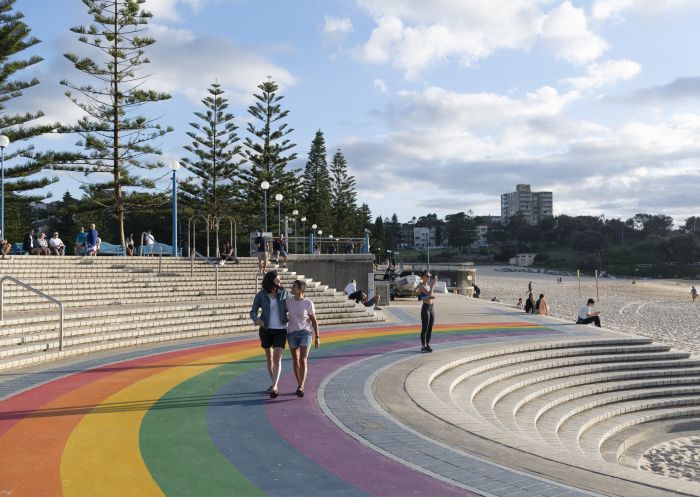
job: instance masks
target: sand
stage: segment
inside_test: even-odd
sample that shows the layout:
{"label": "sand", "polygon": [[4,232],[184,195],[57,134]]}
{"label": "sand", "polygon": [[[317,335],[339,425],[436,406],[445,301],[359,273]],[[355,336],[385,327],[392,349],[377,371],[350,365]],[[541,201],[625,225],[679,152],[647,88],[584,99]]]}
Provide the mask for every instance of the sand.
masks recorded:
{"label": "sand", "polygon": [[671,280],[636,280],[636,284],[632,284],[632,279],[599,278],[597,293],[595,278],[581,276],[580,291],[576,276],[564,276],[561,284],[556,283],[557,275],[521,272],[503,272],[504,268],[478,266],[476,281],[481,290],[481,298],[489,300],[495,296],[503,303],[514,305],[520,296],[525,300],[529,281],[532,281],[533,294],[536,300],[540,293],[544,294],[549,306],[550,316],[567,320],[575,321],[579,311],[589,298],[597,299],[595,307],[599,311],[603,327],[619,331],[645,336],[700,357],[700,297],[694,305],[690,296],[690,289],[693,284],[700,290],[698,282]]}

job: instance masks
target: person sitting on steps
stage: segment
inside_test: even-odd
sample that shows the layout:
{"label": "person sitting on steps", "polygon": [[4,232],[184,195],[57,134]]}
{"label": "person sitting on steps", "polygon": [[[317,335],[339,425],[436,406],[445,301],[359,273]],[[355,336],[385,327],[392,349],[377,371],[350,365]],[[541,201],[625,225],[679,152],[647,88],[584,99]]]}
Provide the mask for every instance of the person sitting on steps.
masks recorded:
{"label": "person sitting on steps", "polygon": [[349,300],[355,300],[356,303],[362,303],[366,307],[371,307],[373,306],[375,310],[381,310],[381,306],[380,308],[379,305],[381,299],[380,295],[376,294],[372,299],[368,299],[368,297],[362,290],[358,290],[348,296]]}

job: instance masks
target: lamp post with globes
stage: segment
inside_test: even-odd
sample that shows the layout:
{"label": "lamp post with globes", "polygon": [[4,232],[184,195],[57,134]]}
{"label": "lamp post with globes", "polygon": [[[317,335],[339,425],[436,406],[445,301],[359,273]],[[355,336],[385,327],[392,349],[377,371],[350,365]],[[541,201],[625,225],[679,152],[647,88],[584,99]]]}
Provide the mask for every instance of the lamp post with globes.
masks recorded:
{"label": "lamp post with globes", "polygon": [[311,227],[312,228],[310,242],[310,253],[314,253],[314,248],[313,239],[315,235],[315,231],[317,227],[318,226],[314,223]]}
{"label": "lamp post with globes", "polygon": [[0,239],[7,239],[4,228],[4,209],[5,199],[4,176],[4,151],[7,146],[9,146],[10,142],[9,138],[4,135],[0,135]]}
{"label": "lamp post with globes", "polygon": [[296,223],[296,217],[298,216],[299,212],[296,208],[292,211],[293,219],[292,217],[294,227],[295,247],[295,253],[299,252],[298,251],[297,248],[298,232],[297,234]]}
{"label": "lamp post with globes", "polygon": [[270,183],[264,180],[261,184],[261,188],[263,189],[264,193],[264,232],[268,232],[267,200],[267,191],[270,187]]}
{"label": "lamp post with globes", "polygon": [[275,195],[275,199],[278,203],[278,236],[282,235],[281,234],[281,202],[284,198],[283,195],[279,193]]}
{"label": "lamp post with globes", "polygon": [[178,237],[177,228],[177,185],[176,174],[181,164],[176,160],[171,160],[168,167],[172,170],[172,242],[172,257],[177,257],[178,252],[177,247],[177,241]]}
{"label": "lamp post with globes", "polygon": [[306,237],[305,226],[306,218],[305,216],[301,218],[301,220],[303,224],[303,251],[305,254],[305,245]]}
{"label": "lamp post with globes", "polygon": [[323,231],[321,230],[317,230],[318,238],[319,253],[323,254],[322,249],[322,237]]}

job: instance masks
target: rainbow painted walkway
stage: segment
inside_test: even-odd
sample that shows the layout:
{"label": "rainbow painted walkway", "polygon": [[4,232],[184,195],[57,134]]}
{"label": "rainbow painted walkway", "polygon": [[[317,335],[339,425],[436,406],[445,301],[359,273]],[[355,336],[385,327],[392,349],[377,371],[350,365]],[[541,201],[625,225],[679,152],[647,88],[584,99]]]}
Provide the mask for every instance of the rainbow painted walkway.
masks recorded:
{"label": "rainbow painted walkway", "polygon": [[[399,462],[355,439],[329,418],[318,392],[325,379],[349,365],[396,350],[417,353],[417,325],[326,331],[320,348],[311,352],[306,398],[300,399],[294,395],[295,385],[289,362],[285,359],[280,398],[271,401],[262,392],[269,385],[263,355],[256,337],[197,346],[171,345],[168,351],[136,358],[115,357],[84,361],[85,368],[66,375],[65,368],[55,366],[36,379],[43,382],[0,401],[0,496],[68,497],[204,496],[459,496],[486,495],[455,486]],[[433,343],[437,349],[475,339],[496,339],[561,333],[544,326],[520,322],[493,322],[436,326]]]}

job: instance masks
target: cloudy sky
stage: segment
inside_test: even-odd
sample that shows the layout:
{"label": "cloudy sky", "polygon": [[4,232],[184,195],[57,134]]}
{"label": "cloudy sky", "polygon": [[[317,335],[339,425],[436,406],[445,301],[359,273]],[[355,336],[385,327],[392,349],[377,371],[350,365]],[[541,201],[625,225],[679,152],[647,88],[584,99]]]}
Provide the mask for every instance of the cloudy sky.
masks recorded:
{"label": "cloudy sky", "polygon": [[[555,214],[596,215],[627,218],[639,212],[671,215],[677,222],[700,213],[700,70],[698,63],[700,0],[267,0],[147,0],[146,7],[155,14],[149,28],[158,42],[150,51],[149,86],[172,93],[171,101],[151,106],[150,113],[176,129],[161,144],[166,155],[182,156],[188,125],[210,83],[219,80],[243,129],[255,87],[270,76],[280,84],[302,168],[316,129],[324,131],[329,153],[342,149],[358,182],[359,201],[369,203],[374,216],[396,213],[402,221],[431,212],[441,215],[471,209],[476,214],[500,214],[500,194],[514,189],[517,183],[530,183],[534,191],[553,191]],[[63,78],[81,81],[63,53],[80,50],[78,41],[68,28],[89,21],[81,0],[18,0],[16,5],[43,43],[31,51],[46,59],[31,71],[43,82],[16,104],[21,111],[41,109],[52,119],[68,122],[80,116],[57,82]],[[60,183],[51,187],[55,195],[77,190],[81,178],[62,173]]]}

